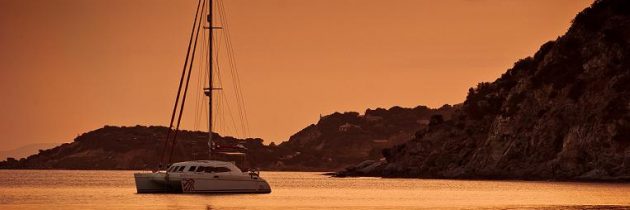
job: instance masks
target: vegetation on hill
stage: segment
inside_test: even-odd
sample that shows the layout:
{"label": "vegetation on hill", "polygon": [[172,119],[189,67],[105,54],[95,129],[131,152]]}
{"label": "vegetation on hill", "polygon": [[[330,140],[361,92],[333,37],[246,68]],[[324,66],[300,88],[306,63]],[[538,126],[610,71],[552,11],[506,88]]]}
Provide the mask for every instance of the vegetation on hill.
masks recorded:
{"label": "vegetation on hill", "polygon": [[599,0],[577,15],[567,33],[556,40],[545,43],[535,55],[521,60],[493,83],[481,83],[475,88],[471,88],[461,110],[453,114],[452,118],[418,132],[413,140],[386,150],[384,161],[369,161],[341,172],[339,176],[354,175],[365,175],[399,177],[548,179],[626,180],[630,178],[630,0]]}
{"label": "vegetation on hill", "polygon": [[[454,108],[446,105],[439,109],[432,109],[422,106],[411,109],[398,107],[387,109],[367,110],[365,116],[355,112],[337,113],[322,117],[318,123],[311,125],[294,135],[287,141],[277,145],[273,143],[268,145],[263,144],[263,140],[258,138],[242,139],[221,136],[215,133],[213,139],[219,145],[233,147],[240,145],[248,149],[240,151],[246,153],[245,167],[256,167],[267,170],[309,170],[328,171],[342,168],[359,160],[380,156],[381,149],[409,140],[414,133],[427,125],[432,115],[444,115],[447,119]],[[0,163],[0,168],[55,169],[151,169],[157,167],[164,145],[164,141],[168,128],[157,126],[140,126],[126,127],[107,126],[81,135],[71,143],[66,143],[54,148],[41,151],[37,154],[18,160],[11,158]],[[178,136],[178,140],[173,152],[172,162],[208,158],[207,133],[198,131],[181,131]],[[237,158],[232,160],[241,161]]]}

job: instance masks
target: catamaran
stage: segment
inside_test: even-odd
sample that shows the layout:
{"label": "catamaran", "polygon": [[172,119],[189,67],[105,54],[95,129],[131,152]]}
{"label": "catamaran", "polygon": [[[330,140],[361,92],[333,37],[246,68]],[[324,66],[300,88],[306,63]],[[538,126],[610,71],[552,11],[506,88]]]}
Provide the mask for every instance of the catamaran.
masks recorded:
{"label": "catamaran", "polygon": [[[243,171],[233,162],[222,160],[214,160],[213,149],[216,145],[213,141],[213,122],[212,118],[213,108],[213,91],[218,90],[213,85],[213,31],[224,27],[213,26],[213,0],[198,0],[197,9],[188,47],[184,69],[181,77],[177,96],[163,150],[158,166],[152,172],[134,173],[136,187],[138,193],[271,193],[271,188],[267,181],[260,176],[260,172],[254,169]],[[200,31],[205,29],[209,30],[208,43],[208,87],[204,89],[204,94],[209,97],[208,118],[208,151],[209,156],[207,160],[195,160],[169,164],[172,156],[172,147],[170,154],[166,148],[172,138],[171,148],[175,143],[183,110],[194,59]],[[178,104],[180,108],[176,128],[172,130]],[[203,15],[206,15],[208,25],[202,28]],[[167,164],[162,164],[165,155],[168,159]],[[184,85],[184,78],[188,68],[188,75]],[[181,97],[181,105],[179,103]]]}

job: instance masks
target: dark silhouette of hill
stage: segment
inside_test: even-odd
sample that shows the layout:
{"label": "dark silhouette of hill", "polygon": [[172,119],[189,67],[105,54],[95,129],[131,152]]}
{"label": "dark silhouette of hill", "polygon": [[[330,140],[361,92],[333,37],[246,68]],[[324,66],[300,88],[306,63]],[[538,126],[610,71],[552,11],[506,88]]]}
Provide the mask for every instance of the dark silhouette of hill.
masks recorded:
{"label": "dark silhouette of hill", "polygon": [[599,0],[577,15],[567,33],[556,40],[545,43],[535,55],[521,60],[493,83],[481,83],[475,88],[471,88],[461,110],[453,115],[452,119],[429,127],[417,133],[413,140],[383,151],[386,161],[368,161],[339,173],[340,176],[351,175],[365,175],[395,177],[547,179],[629,180],[630,174],[630,0]]}
{"label": "dark silhouette of hill", "polygon": [[[379,156],[382,149],[408,140],[417,131],[427,126],[432,115],[449,117],[454,107],[446,105],[438,110],[420,106],[412,109],[396,107],[389,109],[367,110],[365,115],[360,115],[356,112],[338,113],[322,117],[318,123],[311,125],[294,135],[289,140],[278,145],[264,145],[263,140],[258,138],[242,139],[221,136],[215,133],[213,138],[220,145],[233,147],[243,145],[248,150],[240,150],[246,153],[246,167],[256,167],[268,170],[307,170],[328,171],[340,169],[358,161]],[[0,163],[0,168],[45,169],[151,169],[156,166],[161,153],[168,127],[155,126],[140,126],[126,127],[107,126],[81,135],[71,143],[67,143],[18,160],[11,158]],[[207,133],[198,131],[182,131],[178,136],[178,141],[173,153],[173,162],[208,158]],[[238,162],[242,159],[234,158]]]}
{"label": "dark silhouette of hill", "polygon": [[62,143],[33,143],[35,144],[30,144],[22,146],[18,148],[2,151],[0,151],[0,160],[4,160],[9,157],[20,158],[26,157],[33,154],[37,153],[39,150],[52,148]]}
{"label": "dark silhouette of hill", "polygon": [[[11,159],[0,163],[0,168],[58,169],[149,169],[156,166],[162,150],[166,133],[168,128],[159,126],[152,126],[148,127],[142,126],[127,127],[105,126],[105,127],[80,135],[71,143],[65,143],[52,149],[42,150],[37,154],[19,160]],[[207,144],[208,137],[206,132],[181,131],[178,137],[178,142],[174,148],[173,161],[201,159],[208,157]],[[264,147],[262,139],[237,139],[230,137],[223,137],[216,134],[214,136],[217,141],[228,145],[241,144],[256,151]]]}
{"label": "dark silhouette of hill", "polygon": [[364,116],[356,112],[336,113],[322,117],[318,123],[310,125],[289,138],[289,140],[278,145],[279,158],[270,168],[293,170],[322,170],[339,169],[361,160],[379,157],[382,149],[408,141],[417,131],[427,127],[432,116],[441,116],[448,119],[455,108],[448,104],[438,109],[433,109],[423,106],[419,106],[412,109],[397,107],[393,107],[388,110],[384,109],[366,110]]}

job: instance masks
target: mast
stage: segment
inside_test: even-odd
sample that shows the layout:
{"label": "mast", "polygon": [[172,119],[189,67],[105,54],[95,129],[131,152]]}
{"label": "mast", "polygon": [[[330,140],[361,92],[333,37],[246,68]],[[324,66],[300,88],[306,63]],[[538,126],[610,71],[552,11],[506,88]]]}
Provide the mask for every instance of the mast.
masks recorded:
{"label": "mast", "polygon": [[212,18],[213,10],[213,4],[212,0],[207,0],[209,1],[208,6],[208,15],[207,17],[209,34],[208,39],[208,50],[209,54],[208,59],[208,72],[209,70],[208,79],[208,87],[205,92],[209,99],[208,124],[208,150],[209,154],[208,158],[212,160],[212,116],[213,108],[212,104],[213,94],[213,39],[213,30],[214,30]]}

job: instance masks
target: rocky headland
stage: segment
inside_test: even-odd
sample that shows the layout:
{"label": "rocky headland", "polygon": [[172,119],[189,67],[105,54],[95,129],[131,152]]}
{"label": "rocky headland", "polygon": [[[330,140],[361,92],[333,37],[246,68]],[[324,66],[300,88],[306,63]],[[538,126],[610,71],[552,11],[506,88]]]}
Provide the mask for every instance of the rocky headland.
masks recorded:
{"label": "rocky headland", "polygon": [[481,83],[475,88],[471,88],[461,109],[456,110],[450,120],[434,124],[416,133],[414,138],[408,142],[383,150],[383,158],[366,161],[338,172],[338,176],[422,177],[429,178],[572,180],[630,180],[630,0],[598,0],[576,16],[569,30],[556,40],[543,44],[535,55],[520,60],[497,80],[491,83]]}

